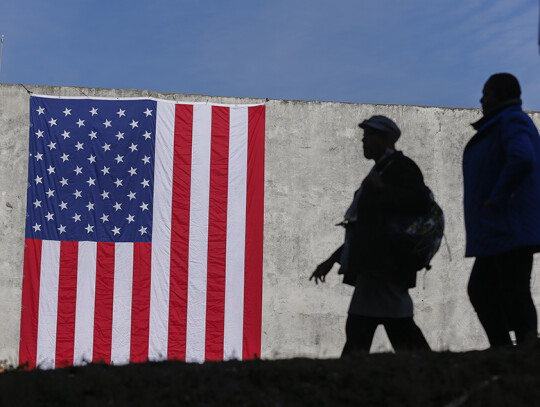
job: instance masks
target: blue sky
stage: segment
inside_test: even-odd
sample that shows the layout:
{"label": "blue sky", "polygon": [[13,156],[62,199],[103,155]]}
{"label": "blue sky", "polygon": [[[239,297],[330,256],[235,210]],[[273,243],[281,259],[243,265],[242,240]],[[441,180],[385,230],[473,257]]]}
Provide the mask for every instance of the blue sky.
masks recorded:
{"label": "blue sky", "polygon": [[540,56],[538,50],[539,0],[274,0],[270,1],[244,0],[152,0],[64,1],[8,0],[0,2],[0,33],[5,35],[0,82],[48,85],[146,89],[156,91],[244,97],[460,107],[478,107],[482,86],[489,75],[496,72],[513,72],[522,83],[524,108],[540,111]]}

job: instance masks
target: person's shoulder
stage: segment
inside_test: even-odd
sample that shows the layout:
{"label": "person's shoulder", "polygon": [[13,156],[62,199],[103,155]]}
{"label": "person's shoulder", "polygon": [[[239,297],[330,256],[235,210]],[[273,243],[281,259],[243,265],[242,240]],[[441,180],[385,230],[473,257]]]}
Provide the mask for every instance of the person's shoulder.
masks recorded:
{"label": "person's shoulder", "polygon": [[411,172],[422,173],[419,167],[414,160],[409,157],[400,151],[396,151],[395,156],[393,160],[393,166],[395,171]]}

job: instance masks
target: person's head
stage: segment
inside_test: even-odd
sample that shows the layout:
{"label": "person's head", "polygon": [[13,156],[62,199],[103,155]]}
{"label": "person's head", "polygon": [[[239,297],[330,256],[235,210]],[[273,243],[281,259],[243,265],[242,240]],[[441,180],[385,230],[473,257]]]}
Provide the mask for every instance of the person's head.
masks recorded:
{"label": "person's head", "polygon": [[384,116],[376,115],[358,124],[365,131],[362,139],[364,155],[367,159],[372,159],[376,160],[383,155],[388,148],[394,148],[394,146],[401,134],[399,127],[390,119]]}
{"label": "person's head", "polygon": [[516,77],[508,73],[498,73],[491,76],[486,82],[483,89],[483,95],[480,101],[482,108],[484,114],[494,108],[498,105],[508,100],[520,98],[521,95],[521,91],[519,83]]}

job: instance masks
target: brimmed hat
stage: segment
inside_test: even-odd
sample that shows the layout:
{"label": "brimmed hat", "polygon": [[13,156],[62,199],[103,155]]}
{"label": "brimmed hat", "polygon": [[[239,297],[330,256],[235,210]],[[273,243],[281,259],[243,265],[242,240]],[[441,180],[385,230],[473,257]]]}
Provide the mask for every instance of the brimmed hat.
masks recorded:
{"label": "brimmed hat", "polygon": [[375,115],[370,118],[360,123],[359,127],[363,129],[370,128],[378,130],[393,137],[394,142],[398,140],[401,134],[401,131],[394,121],[384,116],[380,115]]}

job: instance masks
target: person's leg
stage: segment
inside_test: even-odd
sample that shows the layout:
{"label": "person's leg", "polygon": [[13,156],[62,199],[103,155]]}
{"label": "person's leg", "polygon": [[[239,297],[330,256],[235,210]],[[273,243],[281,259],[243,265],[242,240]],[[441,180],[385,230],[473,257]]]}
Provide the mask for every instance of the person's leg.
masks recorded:
{"label": "person's leg", "polygon": [[501,276],[498,265],[501,261],[500,256],[490,256],[492,257],[477,258],[474,264],[470,277],[468,285],[468,293],[470,300],[485,331],[491,347],[507,347],[512,345],[507,320],[502,302],[503,296],[501,288]]}
{"label": "person's leg", "polygon": [[374,318],[351,314],[348,314],[346,325],[346,343],[343,349],[341,357],[347,356],[352,353],[360,351],[365,352],[369,352],[373,338],[375,330],[379,323],[378,319]]}
{"label": "person's leg", "polygon": [[533,252],[526,248],[513,251],[502,255],[500,264],[502,285],[504,287],[503,294],[503,299],[504,305],[508,318],[509,328],[515,332],[517,344],[521,344],[530,340],[534,340],[537,336],[537,315],[530,289],[530,281],[533,262]]}
{"label": "person's leg", "polygon": [[427,351],[431,350],[429,345],[419,327],[418,327],[411,316],[407,318],[384,318],[383,323],[389,339],[395,351],[416,350],[423,350]]}

